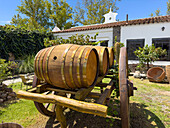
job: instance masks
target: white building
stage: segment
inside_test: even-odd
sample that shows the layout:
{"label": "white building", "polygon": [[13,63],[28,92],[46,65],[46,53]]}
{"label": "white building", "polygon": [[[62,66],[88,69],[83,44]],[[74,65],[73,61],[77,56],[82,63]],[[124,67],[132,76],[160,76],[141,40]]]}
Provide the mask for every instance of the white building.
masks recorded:
{"label": "white building", "polygon": [[99,34],[97,37],[96,41],[105,41],[105,43],[99,45],[109,46],[107,47],[109,47],[113,46],[114,42],[115,36],[117,36],[117,41],[123,42],[126,47],[127,47],[129,63],[136,63],[139,61],[135,61],[136,57],[133,52],[134,51],[139,47],[142,47],[146,45],[146,44],[150,45],[155,44],[156,47],[162,47],[163,49],[167,49],[168,55],[161,60],[154,63],[156,65],[170,65],[170,15],[166,16],[153,17],[149,18],[140,19],[134,20],[129,20],[128,22],[128,18],[124,21],[116,22],[116,17],[117,13],[114,13],[110,11],[110,12],[104,15],[105,17],[105,21],[103,24],[99,24],[83,26],[73,27],[69,29],[63,30],[61,30],[56,27],[54,28],[52,32],[53,32],[54,36],[61,37],[65,39],[73,35],[78,34],[88,35],[93,36],[97,33]]}

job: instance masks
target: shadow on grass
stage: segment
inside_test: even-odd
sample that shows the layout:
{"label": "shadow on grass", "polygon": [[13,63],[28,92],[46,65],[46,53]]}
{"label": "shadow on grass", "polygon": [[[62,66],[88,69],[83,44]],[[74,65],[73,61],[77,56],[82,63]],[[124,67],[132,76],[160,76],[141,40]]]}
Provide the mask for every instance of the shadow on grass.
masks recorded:
{"label": "shadow on grass", "polygon": [[165,128],[165,127],[162,121],[153,113],[147,109],[146,108],[147,106],[143,104],[137,103],[131,103],[130,106],[131,110],[130,108],[131,112],[130,110],[131,122],[131,127],[134,128]]}
{"label": "shadow on grass", "polygon": [[[117,119],[113,122],[112,121],[107,119],[107,118],[96,116],[93,115],[80,113],[76,111],[71,110],[65,114],[67,122],[67,127],[70,128],[85,128],[83,127],[90,128],[113,128],[111,127],[117,128],[121,128],[121,121],[119,118]],[[130,106],[131,110],[130,111],[131,121],[130,126],[131,124],[131,128],[165,128],[164,124],[162,122],[155,114],[150,111],[146,109],[147,106],[143,104],[137,103],[131,103]],[[46,128],[59,128],[60,126],[59,122],[54,119],[56,118],[53,117],[49,118],[49,119],[46,124]]]}

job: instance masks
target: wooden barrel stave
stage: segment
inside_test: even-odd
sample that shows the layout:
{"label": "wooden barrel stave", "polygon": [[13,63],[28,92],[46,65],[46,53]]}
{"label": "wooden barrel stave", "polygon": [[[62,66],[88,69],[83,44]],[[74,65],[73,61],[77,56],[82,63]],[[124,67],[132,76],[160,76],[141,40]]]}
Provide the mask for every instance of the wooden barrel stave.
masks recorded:
{"label": "wooden barrel stave", "polygon": [[75,46],[71,47],[67,54],[65,61],[65,70],[64,71],[66,82],[70,87],[71,88],[76,88],[77,87],[73,79],[73,70],[74,58],[76,53],[81,46],[77,45],[73,45]]}

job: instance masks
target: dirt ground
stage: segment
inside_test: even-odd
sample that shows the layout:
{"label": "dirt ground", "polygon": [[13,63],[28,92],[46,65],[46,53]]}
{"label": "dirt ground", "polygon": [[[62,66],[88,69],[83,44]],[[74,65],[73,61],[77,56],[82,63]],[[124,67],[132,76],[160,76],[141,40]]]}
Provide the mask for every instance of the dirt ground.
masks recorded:
{"label": "dirt ground", "polygon": [[[152,89],[148,90],[144,88],[144,84],[142,83],[146,83],[151,84],[146,80],[138,82],[137,84],[136,82],[138,89],[135,93],[135,96],[136,100],[131,100],[130,103],[130,124],[131,128],[167,128],[170,124],[167,122],[163,122],[160,118],[156,112],[150,112],[152,111],[147,108],[151,105],[152,107],[153,103],[148,106],[144,103],[153,102],[157,102],[161,101],[161,99],[164,100],[162,97],[165,96],[166,104],[168,99],[166,98],[170,95],[170,91],[164,91],[160,88],[161,89],[157,88],[157,89],[153,87]],[[117,128],[121,128],[121,121],[120,114],[117,117],[113,123],[111,119],[110,119],[93,115],[81,113],[71,110],[70,110],[66,112],[65,113],[67,124],[67,128]],[[51,117],[51,118],[43,116],[44,115],[38,114],[40,115],[37,115],[36,123],[31,125],[32,126],[28,126],[28,128],[60,128],[60,124],[59,123],[56,119]],[[159,86],[169,87],[169,84],[162,84]],[[141,101],[137,99],[142,97],[142,102],[139,102]],[[119,114],[119,110],[120,106],[116,106],[118,107],[117,110]],[[115,107],[111,106],[112,110],[113,109]],[[159,104],[155,105],[159,107]],[[170,118],[168,115],[166,118]],[[160,98],[157,97],[160,96]],[[152,96],[151,94],[152,91]],[[166,112],[165,110],[164,113]]]}
{"label": "dirt ground", "polygon": [[[115,121],[113,123],[110,119],[108,122],[107,118],[105,118],[88,114],[85,114],[71,110],[65,114],[67,122],[67,128],[114,128],[121,128],[121,118],[115,119]],[[161,120],[153,113],[146,109],[146,106],[142,104],[138,103],[130,103],[131,113],[131,124],[130,122],[131,128],[165,128],[165,127]],[[36,123],[28,127],[29,128],[60,128],[60,125],[58,121],[53,117],[50,118],[39,114],[37,118],[38,118]],[[152,122],[156,120],[157,120],[156,123],[154,123]],[[148,119],[149,115],[151,117]],[[120,118],[120,115],[119,116]],[[110,125],[111,124],[113,125]]]}

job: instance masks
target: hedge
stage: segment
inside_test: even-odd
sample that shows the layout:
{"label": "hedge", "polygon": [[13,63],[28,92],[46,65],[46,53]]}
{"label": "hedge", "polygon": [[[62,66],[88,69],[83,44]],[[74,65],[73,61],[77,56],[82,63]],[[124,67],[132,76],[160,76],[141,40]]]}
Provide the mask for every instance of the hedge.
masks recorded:
{"label": "hedge", "polygon": [[35,31],[29,31],[25,29],[21,28],[17,28],[10,26],[0,26],[0,58],[8,59],[9,56],[8,53],[12,52],[14,55],[16,59],[21,57],[23,56],[35,54],[41,49],[45,47],[44,44],[44,38],[52,38],[52,34],[51,33]]}

